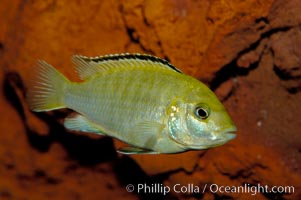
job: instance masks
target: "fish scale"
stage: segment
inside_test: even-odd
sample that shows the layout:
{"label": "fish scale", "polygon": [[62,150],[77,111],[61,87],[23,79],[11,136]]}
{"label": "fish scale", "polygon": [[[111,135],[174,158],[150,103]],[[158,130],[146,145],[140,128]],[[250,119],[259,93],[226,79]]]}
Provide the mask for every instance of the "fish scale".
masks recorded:
{"label": "fish scale", "polygon": [[31,109],[38,112],[64,108],[69,108],[79,113],[65,118],[64,125],[67,129],[95,133],[114,137],[131,145],[118,150],[119,152],[128,154],[137,153],[177,153],[193,149],[204,149],[221,145],[234,138],[236,128],[223,106],[211,90],[203,84],[194,78],[184,74],[167,61],[150,55],[132,54],[122,54],[91,58],[77,55],[72,58],[79,75],[83,82],[77,83],[70,81],[45,61],[40,61],[27,93],[27,101]]}
{"label": "fish scale", "polygon": [[[135,125],[133,122],[137,122],[145,120],[153,120],[160,121],[160,117],[164,111],[160,106],[162,103],[166,104],[167,102],[162,102],[162,96],[165,96],[166,92],[166,87],[162,87],[161,91],[156,90],[158,84],[163,82],[157,78],[157,72],[153,73],[142,73],[137,70],[137,73],[133,72],[129,73],[128,72],[112,74],[111,76],[102,77],[83,84],[75,84],[70,88],[70,92],[72,101],[66,101],[66,105],[80,113],[82,113],[95,122],[102,124],[108,129],[118,132],[122,129],[126,130],[128,128]],[[85,94],[95,94],[94,90],[96,88],[100,91],[95,95],[87,100],[89,101],[85,103]],[[92,107],[86,108],[86,104],[91,105],[97,105],[96,109]],[[132,117],[125,118],[122,114],[125,114]],[[111,85],[114,89],[104,86]],[[91,87],[91,84],[95,86],[97,87]],[[158,113],[157,109],[161,109]]]}

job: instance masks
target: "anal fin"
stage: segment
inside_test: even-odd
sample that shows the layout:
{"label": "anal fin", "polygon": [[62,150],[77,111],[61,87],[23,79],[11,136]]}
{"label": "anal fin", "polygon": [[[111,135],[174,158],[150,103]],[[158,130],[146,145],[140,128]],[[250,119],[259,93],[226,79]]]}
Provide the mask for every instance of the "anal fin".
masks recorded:
{"label": "anal fin", "polygon": [[79,114],[71,117],[67,117],[64,122],[64,125],[66,129],[77,131],[88,132],[95,133],[101,135],[105,135],[105,134],[98,125],[97,125],[90,121],[82,115]]}

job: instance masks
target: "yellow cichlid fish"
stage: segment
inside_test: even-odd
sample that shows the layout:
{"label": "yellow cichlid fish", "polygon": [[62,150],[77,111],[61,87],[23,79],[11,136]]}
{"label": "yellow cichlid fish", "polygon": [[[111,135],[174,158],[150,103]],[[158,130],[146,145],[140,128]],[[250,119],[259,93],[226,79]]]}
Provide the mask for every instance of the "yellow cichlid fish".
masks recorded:
{"label": "yellow cichlid fish", "polygon": [[66,118],[63,124],[67,129],[94,133],[114,137],[130,145],[129,147],[122,148],[117,151],[125,154],[146,153],[176,153],[194,149],[206,149],[224,144],[235,137],[236,128],[224,107],[212,91],[206,86],[194,78],[184,74],[167,61],[150,55],[132,54],[120,54],[92,58],[76,55],[72,59],[79,75],[83,82],[72,82],[45,61],[39,61],[36,73],[28,88],[27,101],[31,109],[37,112],[65,108],[69,108],[76,111],[78,115]]}

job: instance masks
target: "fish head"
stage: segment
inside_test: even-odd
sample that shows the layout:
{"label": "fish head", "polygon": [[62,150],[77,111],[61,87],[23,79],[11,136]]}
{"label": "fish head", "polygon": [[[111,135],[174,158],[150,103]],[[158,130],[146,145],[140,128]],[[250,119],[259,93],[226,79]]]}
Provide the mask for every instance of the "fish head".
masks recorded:
{"label": "fish head", "polygon": [[168,120],[168,131],[171,138],[183,147],[187,149],[205,149],[222,145],[236,137],[236,128],[225,108],[212,91],[204,85],[204,87],[199,90],[194,90],[184,99],[174,101],[170,106]]}

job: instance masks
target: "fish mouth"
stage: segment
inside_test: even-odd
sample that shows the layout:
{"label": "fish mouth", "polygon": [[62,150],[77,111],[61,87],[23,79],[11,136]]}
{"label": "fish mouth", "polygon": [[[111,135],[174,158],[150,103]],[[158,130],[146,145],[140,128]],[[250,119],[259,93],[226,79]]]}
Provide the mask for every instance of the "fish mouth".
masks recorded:
{"label": "fish mouth", "polygon": [[235,138],[236,136],[235,132],[227,132],[229,133],[225,133],[225,138],[227,138],[227,140],[231,140]]}
{"label": "fish mouth", "polygon": [[[189,143],[180,142],[177,140],[174,141],[176,142],[187,147],[189,148],[187,149],[192,149],[196,150],[212,148],[213,147],[220,146],[235,138],[236,136],[236,132],[237,130],[235,126],[230,128],[229,128],[211,132],[212,133],[207,133],[207,137],[203,138],[200,139],[201,143],[202,144],[195,144],[195,142]],[[197,139],[193,141],[198,141],[198,138],[194,138]]]}
{"label": "fish mouth", "polygon": [[223,134],[225,139],[227,139],[227,141],[234,139],[236,136],[237,129],[236,127],[232,127],[228,129],[226,129],[225,132],[224,130],[222,134]]}
{"label": "fish mouth", "polygon": [[[214,136],[211,139],[211,145],[209,145],[207,146],[214,147],[223,145],[231,140],[233,140],[236,136],[236,129],[237,128],[221,132],[218,137]],[[209,140],[208,143],[210,144]]]}
{"label": "fish mouth", "polygon": [[234,128],[230,128],[222,131],[220,132],[215,132],[215,134],[212,134],[211,138],[208,138],[205,144],[199,145],[189,145],[190,149],[206,149],[218,146],[220,146],[235,138],[236,136],[236,132],[237,130],[235,126]]}
{"label": "fish mouth", "polygon": [[211,141],[223,144],[224,143],[228,142],[230,140],[234,139],[236,136],[236,131],[237,131],[236,127],[232,127],[218,132],[213,132],[211,137]]}

